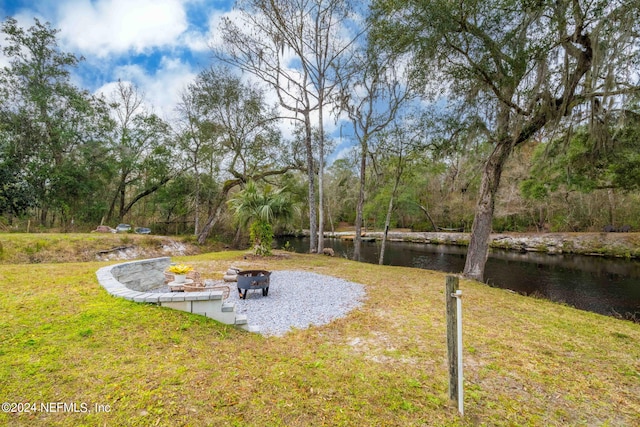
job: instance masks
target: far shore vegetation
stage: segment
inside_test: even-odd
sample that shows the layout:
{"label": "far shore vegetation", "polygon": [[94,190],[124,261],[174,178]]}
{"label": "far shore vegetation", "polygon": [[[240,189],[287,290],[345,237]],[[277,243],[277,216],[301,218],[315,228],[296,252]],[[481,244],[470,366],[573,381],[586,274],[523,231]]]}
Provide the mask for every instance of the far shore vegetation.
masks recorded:
{"label": "far shore vegetation", "polygon": [[[578,310],[544,300],[522,296],[462,279],[464,319],[465,415],[462,419],[448,398],[444,306],[445,273],[360,263],[338,258],[275,251],[272,257],[247,256],[246,251],[227,251],[172,258],[195,267],[205,277],[220,278],[230,266],[286,270],[305,270],[363,283],[367,296],[362,307],[327,325],[292,331],[282,337],[266,337],[236,329],[199,316],[111,297],[97,283],[95,271],[112,262],[76,262],[70,249],[64,262],[50,263],[45,259],[29,264],[5,262],[0,266],[0,392],[2,402],[29,403],[64,402],[97,406],[109,411],[0,413],[0,424],[13,426],[164,425],[306,426],[313,425],[457,426],[572,425],[624,426],[640,425],[640,324]],[[66,241],[66,235],[2,235],[4,254],[17,243],[17,252],[34,251],[34,239],[43,250],[49,241]],[[88,244],[96,235],[68,238],[68,246]],[[120,239],[119,235],[101,235],[109,239]],[[150,237],[129,236],[136,241]]]}

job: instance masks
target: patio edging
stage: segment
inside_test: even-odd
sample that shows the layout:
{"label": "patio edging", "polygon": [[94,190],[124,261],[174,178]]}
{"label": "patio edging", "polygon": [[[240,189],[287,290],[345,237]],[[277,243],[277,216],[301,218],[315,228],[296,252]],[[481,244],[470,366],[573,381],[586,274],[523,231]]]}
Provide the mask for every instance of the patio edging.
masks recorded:
{"label": "patio edging", "polygon": [[226,324],[234,325],[249,331],[258,332],[249,326],[246,315],[236,314],[235,303],[223,302],[223,291],[214,290],[210,291],[181,293],[173,292],[160,293],[156,292],[146,292],[162,285],[164,281],[164,271],[171,263],[170,257],[156,258],[132,261],[100,268],[96,273],[98,281],[103,288],[112,296],[140,303],[152,303],[165,307],[202,315]]}

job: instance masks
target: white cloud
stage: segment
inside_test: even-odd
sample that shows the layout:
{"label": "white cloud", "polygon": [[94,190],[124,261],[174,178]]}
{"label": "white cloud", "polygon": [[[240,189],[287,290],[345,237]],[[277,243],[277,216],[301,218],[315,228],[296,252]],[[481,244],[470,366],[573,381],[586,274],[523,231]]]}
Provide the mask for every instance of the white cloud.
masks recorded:
{"label": "white cloud", "polygon": [[168,58],[164,58],[158,71],[145,85],[144,88],[148,98],[160,111],[156,111],[164,117],[169,118],[175,114],[174,109],[178,105],[181,93],[189,83],[193,82],[197,74],[192,70],[190,66],[178,60]]}
{"label": "white cloud", "polygon": [[208,48],[224,48],[220,27],[224,19],[228,19],[243,29],[244,23],[241,12],[235,9],[229,11],[217,10],[212,12],[209,17],[209,33],[207,39],[207,44]]}
{"label": "white cloud", "polygon": [[113,72],[114,80],[101,86],[95,93],[102,94],[108,98],[116,87],[118,78],[124,82],[132,82],[144,96],[145,104],[148,110],[152,110],[160,116],[168,120],[172,120],[175,114],[174,109],[179,101],[181,93],[195,78],[196,74],[189,65],[179,60],[163,57],[157,71],[153,75],[139,65],[129,65],[118,67]]}
{"label": "white cloud", "polygon": [[210,36],[197,31],[187,31],[181,35],[179,40],[181,45],[193,52],[205,52],[209,50],[209,42]]}
{"label": "white cloud", "polygon": [[[61,50],[86,58],[77,69],[71,70],[73,83],[90,91],[108,96],[114,89],[118,79],[135,84],[144,95],[146,105],[161,116],[170,119],[183,89],[194,80],[199,68],[209,65],[211,58],[209,54],[209,42],[213,36],[214,15],[220,15],[220,9],[229,9],[230,5],[228,1],[196,0],[39,0],[26,2],[22,6],[12,11],[20,26],[26,30],[33,25],[34,15],[42,22],[50,21],[52,28],[60,30],[57,39]],[[0,67],[7,64],[9,60],[0,53]]]}
{"label": "white cloud", "polygon": [[68,46],[84,55],[93,55],[105,57],[113,53],[119,54],[131,51],[140,53],[152,48],[175,46],[179,36],[188,28],[186,13],[180,0],[99,0],[93,2],[89,0],[74,0],[60,4],[58,11],[59,19],[56,25],[63,30],[60,35]]}
{"label": "white cloud", "polygon": [[[172,118],[182,90],[195,79],[199,68],[208,66],[212,59],[208,53],[212,45],[220,46],[221,40],[218,28],[222,18],[229,18],[240,25],[240,11],[229,9],[230,3],[226,1],[198,0],[41,0],[30,5],[37,11],[22,8],[18,14],[20,24],[26,29],[33,24],[33,16],[39,16],[42,22],[51,21],[52,27],[60,29],[58,37],[62,50],[86,57],[77,72],[72,73],[73,82],[79,86],[107,96],[112,92],[118,79],[135,84],[144,95],[147,106],[165,118]],[[335,133],[337,126],[327,107],[323,118],[327,134]],[[296,78],[298,73],[293,55],[288,51],[283,62],[290,65],[289,72]],[[293,137],[293,126],[291,120],[284,120],[280,127],[285,137]],[[265,94],[269,103],[277,103],[277,98],[271,89]],[[317,124],[318,116],[316,111],[311,120]],[[7,60],[0,56],[0,66]],[[253,79],[245,73],[244,78]]]}

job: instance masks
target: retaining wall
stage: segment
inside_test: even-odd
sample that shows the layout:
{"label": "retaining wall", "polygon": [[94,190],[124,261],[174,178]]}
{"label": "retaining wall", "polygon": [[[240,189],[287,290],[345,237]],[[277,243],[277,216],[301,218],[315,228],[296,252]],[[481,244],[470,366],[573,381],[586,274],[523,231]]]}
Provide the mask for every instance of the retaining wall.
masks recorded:
{"label": "retaining wall", "polygon": [[164,285],[164,272],[171,263],[170,257],[159,258],[133,261],[105,267],[98,270],[96,275],[100,284],[112,296],[126,299],[134,302],[151,303],[174,309],[202,315],[216,320],[222,323],[234,325],[246,330],[258,332],[249,326],[246,315],[236,314],[235,302],[223,302],[223,291],[216,290],[199,292],[148,292]]}

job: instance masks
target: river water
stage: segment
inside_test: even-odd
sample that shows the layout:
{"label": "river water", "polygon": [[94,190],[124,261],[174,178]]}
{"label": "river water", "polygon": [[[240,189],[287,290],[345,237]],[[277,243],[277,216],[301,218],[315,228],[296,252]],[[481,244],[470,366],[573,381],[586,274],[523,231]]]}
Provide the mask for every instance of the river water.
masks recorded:
{"label": "river water", "polygon": [[[640,315],[640,262],[627,260],[575,255],[551,255],[535,253],[523,253],[501,250],[492,250],[485,268],[485,282],[492,286],[508,289],[526,295],[537,295],[558,302],[562,302],[580,309],[607,315],[615,315],[638,319]],[[401,242],[387,242],[384,263],[388,265],[413,267],[453,273],[463,272],[467,247]],[[351,258],[353,253],[353,241],[327,237],[325,247],[334,248],[336,256]],[[362,262],[378,263],[380,241],[362,243]],[[277,239],[279,249],[288,241],[294,251],[304,253],[309,251],[309,238],[287,238]]]}

